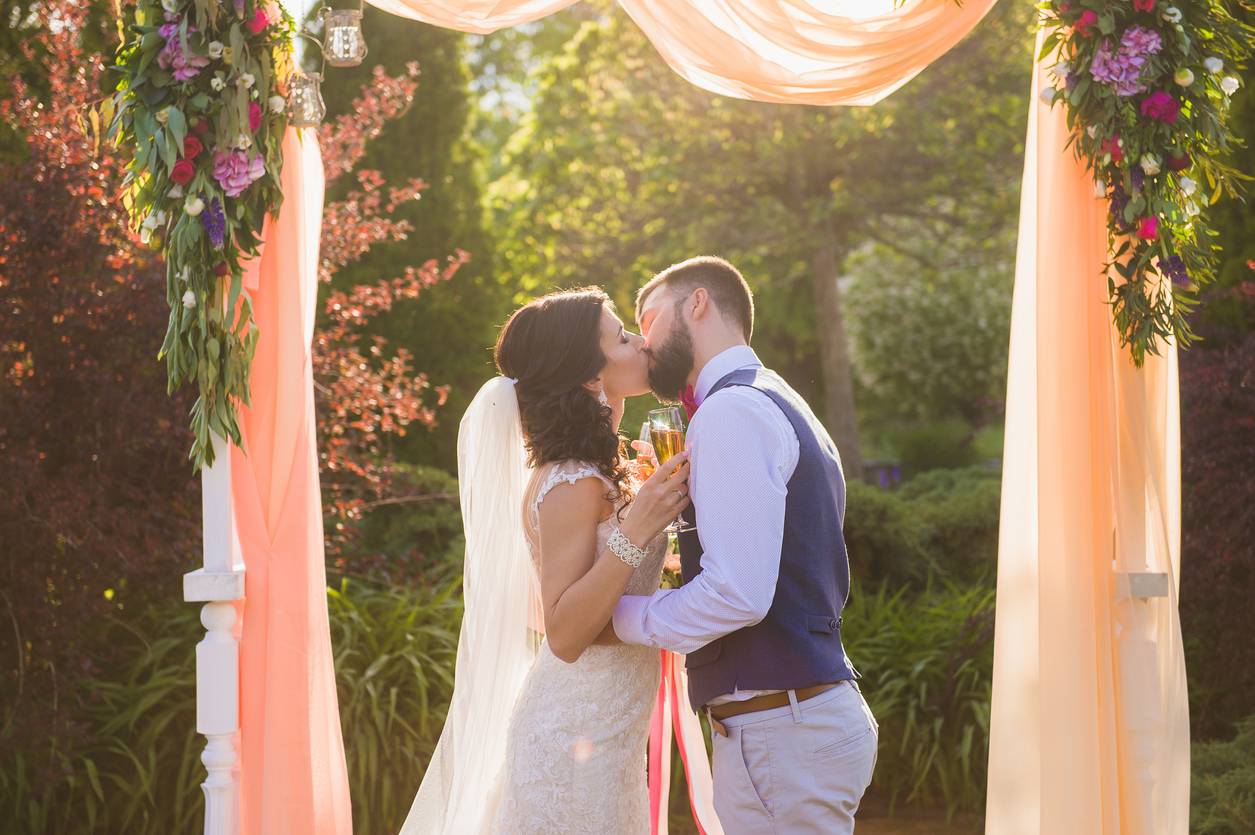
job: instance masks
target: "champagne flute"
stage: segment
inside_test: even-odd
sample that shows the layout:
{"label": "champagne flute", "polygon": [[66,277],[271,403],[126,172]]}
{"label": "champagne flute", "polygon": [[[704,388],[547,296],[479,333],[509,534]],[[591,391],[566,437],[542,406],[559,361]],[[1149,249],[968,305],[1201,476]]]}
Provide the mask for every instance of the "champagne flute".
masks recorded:
{"label": "champagne flute", "polygon": [[[685,449],[685,427],[682,413],[679,407],[666,407],[649,411],[647,415],[651,441],[657,462],[660,466]],[[684,522],[681,517],[664,530],[672,534],[696,529]]]}

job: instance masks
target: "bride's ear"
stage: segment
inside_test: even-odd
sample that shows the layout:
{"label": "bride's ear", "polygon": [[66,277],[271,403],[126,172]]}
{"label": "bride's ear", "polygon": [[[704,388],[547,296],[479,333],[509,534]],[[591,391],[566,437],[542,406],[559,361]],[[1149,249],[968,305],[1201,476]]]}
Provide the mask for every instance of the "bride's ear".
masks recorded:
{"label": "bride's ear", "polygon": [[584,384],[584,388],[598,400],[603,405],[608,405],[609,401],[604,388],[604,381],[600,375]]}

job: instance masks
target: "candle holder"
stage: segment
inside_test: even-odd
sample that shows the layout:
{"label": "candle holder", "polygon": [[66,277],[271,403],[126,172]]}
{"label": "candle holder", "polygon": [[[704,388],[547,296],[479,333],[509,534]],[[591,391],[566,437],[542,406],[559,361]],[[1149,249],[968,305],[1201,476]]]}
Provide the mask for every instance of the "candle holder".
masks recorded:
{"label": "candle holder", "polygon": [[326,114],[326,109],[320,88],[322,77],[320,73],[295,72],[289,82],[288,105],[289,124],[296,127],[310,127],[319,126]]}
{"label": "candle holder", "polygon": [[319,12],[323,23],[323,52],[326,63],[336,67],[348,67],[360,65],[366,56],[367,48],[362,29],[363,9],[335,9],[325,6]]}

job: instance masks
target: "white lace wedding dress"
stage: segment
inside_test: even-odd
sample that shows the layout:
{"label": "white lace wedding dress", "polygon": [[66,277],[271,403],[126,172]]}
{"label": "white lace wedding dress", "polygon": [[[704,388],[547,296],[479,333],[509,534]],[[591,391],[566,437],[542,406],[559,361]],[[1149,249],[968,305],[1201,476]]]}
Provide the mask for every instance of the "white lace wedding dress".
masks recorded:
{"label": "white lace wedding dress", "polygon": [[[501,835],[560,835],[564,834],[641,835],[650,831],[646,757],[650,715],[659,682],[660,666],[658,650],[632,645],[590,645],[574,663],[561,662],[544,642],[527,676],[510,721],[500,799],[491,832]],[[525,534],[533,561],[539,561],[538,518],[540,504],[553,487],[593,476],[610,485],[594,466],[574,460],[539,467],[528,485],[523,508]],[[646,559],[634,572],[627,587],[627,594],[646,595],[658,589],[667,536],[661,535],[648,545]],[[599,555],[614,528],[614,516],[598,524],[597,539]]]}

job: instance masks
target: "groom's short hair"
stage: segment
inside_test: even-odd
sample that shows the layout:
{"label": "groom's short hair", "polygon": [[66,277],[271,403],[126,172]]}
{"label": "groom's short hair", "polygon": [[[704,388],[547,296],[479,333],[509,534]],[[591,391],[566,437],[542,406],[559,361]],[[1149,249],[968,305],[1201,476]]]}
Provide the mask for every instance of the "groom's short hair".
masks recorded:
{"label": "groom's short hair", "polygon": [[646,299],[660,287],[672,291],[677,297],[686,296],[699,287],[705,288],[716,307],[723,316],[737,322],[741,327],[746,342],[750,340],[753,328],[754,310],[752,292],[742,274],[727,260],[713,256],[698,256],[675,264],[661,271],[638,291],[636,303],[636,315],[638,322]]}

